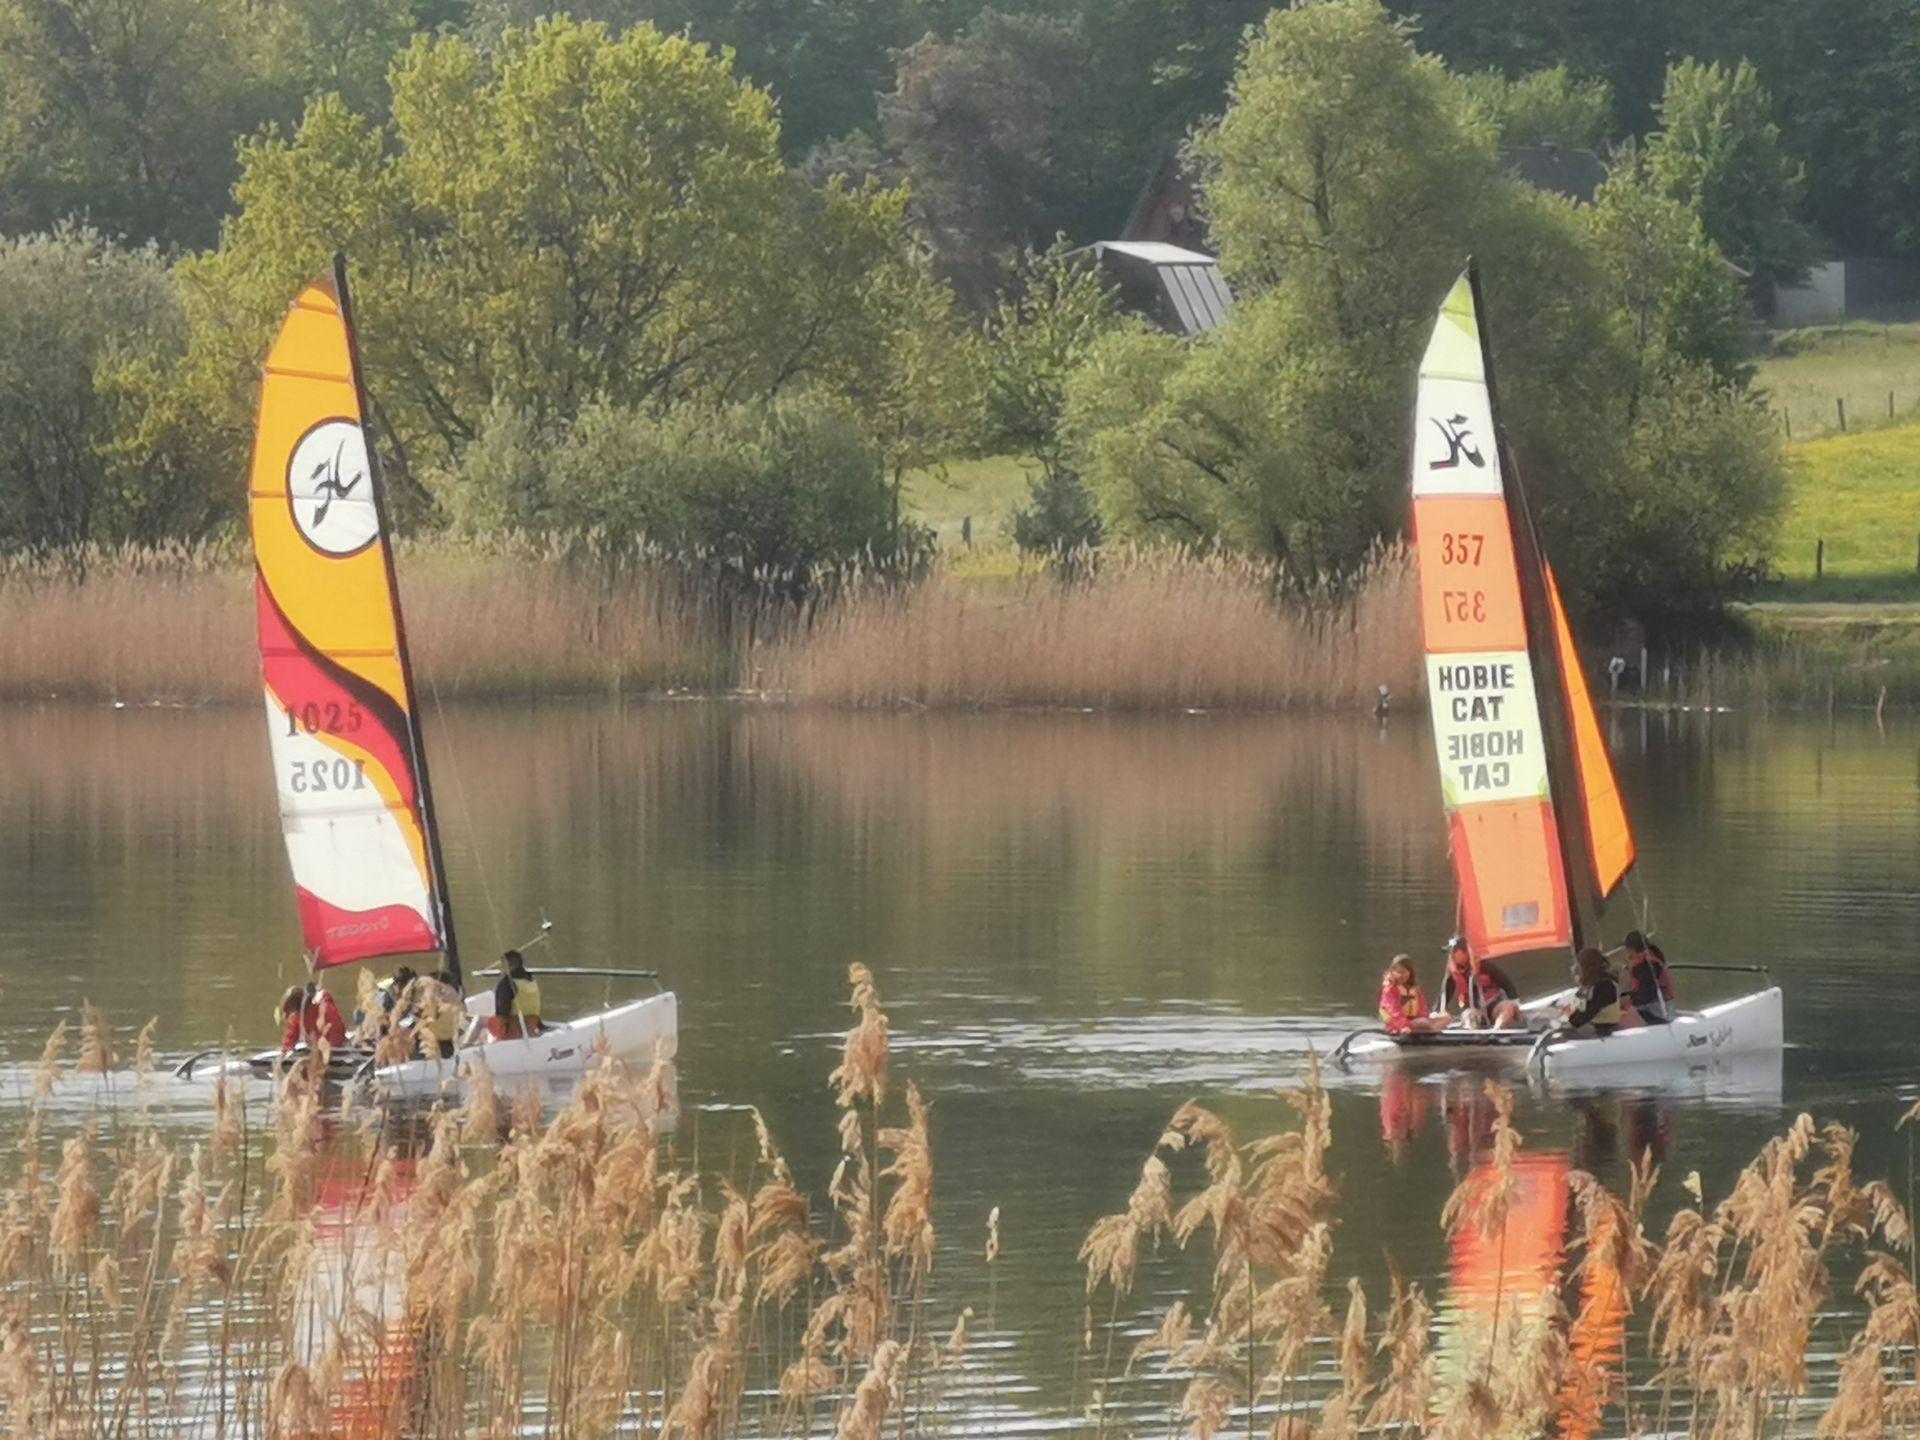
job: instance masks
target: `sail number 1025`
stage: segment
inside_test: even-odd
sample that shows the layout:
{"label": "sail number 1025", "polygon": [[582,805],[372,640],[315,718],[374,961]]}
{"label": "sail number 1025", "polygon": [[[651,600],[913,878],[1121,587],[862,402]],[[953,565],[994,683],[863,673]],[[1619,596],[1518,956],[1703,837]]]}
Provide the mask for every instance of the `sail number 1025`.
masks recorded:
{"label": "sail number 1025", "polygon": [[366,789],[365,761],[341,757],[292,761],[288,783],[293,794],[318,794]]}
{"label": "sail number 1025", "polygon": [[324,704],[309,702],[297,707],[289,705],[285,709],[290,739],[302,733],[315,734],[323,732],[335,734],[353,734],[360,730],[364,722],[364,713],[360,704],[331,702]]}

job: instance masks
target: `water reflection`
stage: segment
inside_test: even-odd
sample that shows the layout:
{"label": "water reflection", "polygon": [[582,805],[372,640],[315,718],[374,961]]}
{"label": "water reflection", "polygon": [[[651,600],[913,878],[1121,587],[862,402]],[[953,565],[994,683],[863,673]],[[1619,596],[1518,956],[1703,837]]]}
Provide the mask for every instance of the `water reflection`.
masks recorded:
{"label": "water reflection", "polygon": [[[850,959],[873,967],[893,1019],[897,1066],[935,1100],[940,1302],[995,1312],[988,1343],[1000,1405],[1011,1412],[1073,1390],[1084,1288],[1074,1254],[1088,1226],[1128,1194],[1142,1157],[1179,1101],[1197,1095],[1253,1136],[1291,1123],[1274,1092],[1372,1009],[1375,976],[1396,950],[1432,957],[1454,908],[1428,737],[1411,718],[1185,717],[845,715],[675,703],[641,707],[469,707],[430,717],[454,893],[467,946],[482,955],[523,936],[543,911],[556,919],[555,959],[660,968],[682,999],[683,1147],[709,1156],[751,1152],[750,1104],[782,1139],[803,1189],[822,1194],[838,1155],[826,1092]],[[1787,990],[1788,1053],[1761,1072],[1662,1076],[1635,1095],[1519,1090],[1514,1123],[1531,1152],[1620,1183],[1630,1159],[1650,1149],[1717,1188],[1799,1107],[1859,1127],[1866,1173],[1905,1165],[1890,1126],[1914,1096],[1909,1026],[1886,997],[1904,986],[1920,918],[1920,734],[1854,723],[1614,712],[1610,732],[1641,847],[1640,881],[1668,952],[1697,960],[1768,961]],[[31,1063],[51,1025],[91,995],[128,1033],[157,1013],[163,1051],[260,1043],[275,994],[300,976],[299,944],[257,713],[43,708],[0,711],[0,951],[9,961],[0,1024],[0,1095],[31,1093]],[[1438,1209],[1484,1150],[1489,1120],[1470,1083],[1391,1074],[1338,1082],[1331,1167],[1342,1181],[1337,1269],[1381,1291],[1390,1259],[1413,1278],[1450,1283],[1455,1260]],[[1185,1287],[1180,1257],[1157,1258],[1138,1286],[1142,1316]],[[1004,1260],[990,1278],[979,1255],[986,1214],[1002,1210]],[[203,1125],[204,1101],[155,1095],[168,1124]],[[548,993],[554,1009],[600,1004],[604,987],[579,981]],[[1670,1181],[1652,1202],[1656,1230],[1679,1201]],[[1602,922],[1609,932],[1642,920],[1625,906]]]}

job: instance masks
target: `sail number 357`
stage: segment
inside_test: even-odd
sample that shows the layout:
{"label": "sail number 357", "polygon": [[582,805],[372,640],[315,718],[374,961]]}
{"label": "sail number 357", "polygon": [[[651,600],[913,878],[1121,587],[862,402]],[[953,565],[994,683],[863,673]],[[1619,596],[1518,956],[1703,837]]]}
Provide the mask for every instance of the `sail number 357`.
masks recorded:
{"label": "sail number 357", "polygon": [[1457,565],[1478,566],[1482,560],[1485,538],[1484,534],[1447,532],[1442,535],[1442,563],[1449,566]]}
{"label": "sail number 357", "polygon": [[1487,616],[1485,591],[1445,590],[1442,594],[1443,611],[1448,621],[1456,623],[1473,622],[1484,622]]}

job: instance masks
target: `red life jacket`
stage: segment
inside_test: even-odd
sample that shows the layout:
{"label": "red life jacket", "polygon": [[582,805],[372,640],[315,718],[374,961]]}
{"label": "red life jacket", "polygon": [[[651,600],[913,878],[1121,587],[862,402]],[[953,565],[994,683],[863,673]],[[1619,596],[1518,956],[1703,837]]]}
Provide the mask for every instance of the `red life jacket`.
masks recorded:
{"label": "red life jacket", "polygon": [[1651,966],[1660,996],[1665,1000],[1672,1001],[1675,997],[1675,989],[1665,962],[1648,951],[1642,960],[1631,965],[1629,979],[1633,978],[1632,972]]}

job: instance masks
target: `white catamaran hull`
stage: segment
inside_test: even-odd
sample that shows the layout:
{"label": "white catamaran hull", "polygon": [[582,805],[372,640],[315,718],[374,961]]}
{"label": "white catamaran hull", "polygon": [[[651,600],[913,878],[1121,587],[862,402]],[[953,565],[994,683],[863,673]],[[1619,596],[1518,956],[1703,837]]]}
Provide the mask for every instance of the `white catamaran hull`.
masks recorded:
{"label": "white catamaran hull", "polygon": [[[564,1080],[579,1077],[595,1062],[602,1048],[614,1058],[649,1064],[657,1056],[671,1060],[677,1050],[677,1000],[672,992],[663,992],[550,1027],[537,1036],[464,1045],[450,1058],[421,1059],[378,1067],[372,1077],[375,1086],[394,1094],[428,1094],[456,1086],[478,1068],[485,1068],[499,1087],[507,1089],[524,1080]],[[490,1013],[491,994],[483,998]]]}
{"label": "white catamaran hull", "polygon": [[1548,1078],[1565,1078],[1630,1067],[1654,1068],[1710,1063],[1723,1057],[1777,1051],[1783,1047],[1783,995],[1776,986],[1679,1016],[1672,1023],[1621,1030],[1608,1037],[1571,1038],[1546,1043],[1540,1061]]}
{"label": "white catamaran hull", "polygon": [[[1341,1063],[1412,1063],[1495,1064],[1520,1069],[1535,1060],[1548,1079],[1603,1078],[1633,1079],[1636,1074],[1708,1065],[1728,1057],[1778,1052],[1783,1047],[1784,1007],[1781,989],[1773,987],[1680,1015],[1669,1024],[1633,1027],[1606,1037],[1572,1037],[1548,1040],[1540,1030],[1495,1031],[1452,1029],[1432,1036],[1390,1037],[1376,1031],[1353,1039],[1335,1053]],[[1574,992],[1564,991],[1526,1002],[1522,1008],[1531,1018],[1567,1004]]]}

